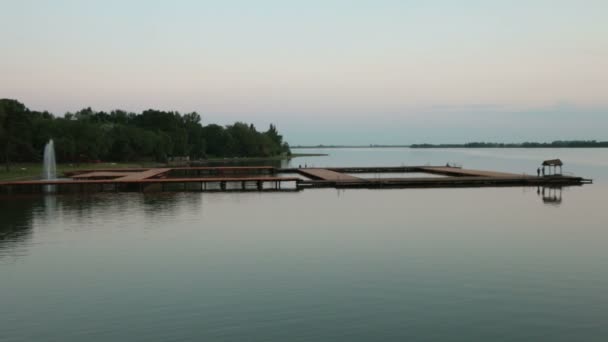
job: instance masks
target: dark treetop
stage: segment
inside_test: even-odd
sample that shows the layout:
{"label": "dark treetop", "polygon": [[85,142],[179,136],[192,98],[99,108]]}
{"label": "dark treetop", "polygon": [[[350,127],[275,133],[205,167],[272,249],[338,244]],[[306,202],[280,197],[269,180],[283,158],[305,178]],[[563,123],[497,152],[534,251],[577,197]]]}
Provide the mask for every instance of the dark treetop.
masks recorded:
{"label": "dark treetop", "polygon": [[199,114],[195,112],[184,114],[149,109],[140,113],[132,113],[120,110],[108,112],[99,112],[86,108],[75,113],[68,113],[61,117],[57,117],[48,112],[39,112],[30,110],[19,101],[8,99],[0,99],[0,148],[1,157],[8,166],[10,161],[27,162],[41,161],[44,144],[50,139],[54,139],[57,158],[59,162],[90,161],[164,161],[173,156],[189,156],[192,160],[211,157],[265,157],[291,154],[288,145],[272,124],[266,132],[258,132],[254,126],[239,122],[224,127],[213,124],[203,125]]}

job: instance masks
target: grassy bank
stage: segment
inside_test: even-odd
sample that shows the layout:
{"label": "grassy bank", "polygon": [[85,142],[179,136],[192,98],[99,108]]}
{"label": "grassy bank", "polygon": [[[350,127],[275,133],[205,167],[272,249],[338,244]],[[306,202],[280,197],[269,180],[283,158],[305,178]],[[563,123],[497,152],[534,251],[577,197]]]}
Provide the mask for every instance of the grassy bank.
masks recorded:
{"label": "grassy bank", "polygon": [[[42,163],[18,163],[16,164],[12,164],[8,172],[3,165],[0,169],[0,180],[5,181],[37,179],[42,175]],[[112,169],[156,166],[156,164],[146,163],[84,163],[80,164],[57,164],[57,173],[59,177],[66,171],[82,170],[87,169]]]}
{"label": "grassy bank", "polygon": [[[0,169],[0,181],[9,181],[24,180],[39,179],[42,173],[42,163],[17,163],[11,165],[10,169],[8,172],[3,165]],[[111,169],[166,166],[163,164],[147,162],[115,163],[107,162],[109,163],[93,163],[71,164],[57,164],[57,173],[60,178],[65,171],[70,171],[92,169]],[[282,156],[258,158],[251,157],[243,158],[212,158],[201,161],[203,163],[211,162],[214,163],[221,162],[225,163],[236,162],[252,162],[267,161],[286,160],[299,157],[326,156],[328,154],[293,154],[290,156]]]}

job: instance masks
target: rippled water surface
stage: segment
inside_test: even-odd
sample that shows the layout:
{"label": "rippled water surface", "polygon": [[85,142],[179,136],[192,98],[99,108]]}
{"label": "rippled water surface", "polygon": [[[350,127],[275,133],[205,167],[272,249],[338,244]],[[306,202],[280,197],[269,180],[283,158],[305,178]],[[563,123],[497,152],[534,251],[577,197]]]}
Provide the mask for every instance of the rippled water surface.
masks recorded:
{"label": "rippled water surface", "polygon": [[443,165],[448,162],[474,168],[534,174],[541,160],[559,157],[566,163],[564,171],[594,179],[594,185],[557,189],[517,188],[365,190],[312,189],[296,193],[128,193],[0,198],[0,341],[416,341],[606,341],[608,337],[608,205],[608,149],[512,149],[496,150],[322,149],[331,156],[293,159],[292,166]]}

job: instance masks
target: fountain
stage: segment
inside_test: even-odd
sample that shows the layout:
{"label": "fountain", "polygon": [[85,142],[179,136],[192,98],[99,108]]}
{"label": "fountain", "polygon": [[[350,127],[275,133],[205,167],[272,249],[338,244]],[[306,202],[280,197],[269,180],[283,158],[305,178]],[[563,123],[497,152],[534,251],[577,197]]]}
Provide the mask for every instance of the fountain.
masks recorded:
{"label": "fountain", "polygon": [[[45,145],[43,157],[43,165],[42,180],[52,180],[56,179],[57,174],[56,173],[56,164],[54,147],[54,143],[52,139]],[[55,185],[45,185],[44,188],[45,192],[55,192]]]}

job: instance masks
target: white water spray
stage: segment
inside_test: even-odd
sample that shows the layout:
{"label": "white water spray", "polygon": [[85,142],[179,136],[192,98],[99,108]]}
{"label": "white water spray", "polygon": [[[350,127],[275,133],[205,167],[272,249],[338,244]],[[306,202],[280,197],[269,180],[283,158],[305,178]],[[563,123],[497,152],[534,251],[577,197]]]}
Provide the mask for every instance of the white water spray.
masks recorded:
{"label": "white water spray", "polygon": [[[57,174],[56,173],[56,163],[55,156],[54,143],[52,139],[45,145],[43,157],[43,167],[42,180],[52,180],[56,179]],[[45,192],[54,192],[55,186],[51,185],[47,185],[45,188]]]}

